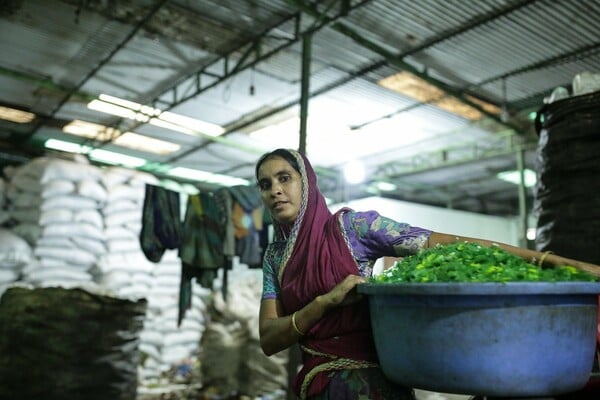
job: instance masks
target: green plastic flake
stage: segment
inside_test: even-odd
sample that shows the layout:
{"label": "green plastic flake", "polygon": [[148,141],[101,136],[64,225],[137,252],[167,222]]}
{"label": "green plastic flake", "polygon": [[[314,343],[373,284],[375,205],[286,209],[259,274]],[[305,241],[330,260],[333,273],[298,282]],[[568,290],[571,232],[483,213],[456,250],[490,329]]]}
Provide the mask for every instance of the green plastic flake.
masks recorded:
{"label": "green plastic flake", "polygon": [[485,247],[474,243],[463,242],[447,245],[439,245],[433,248],[425,249],[415,255],[406,257],[387,270],[369,280],[375,283],[419,283],[442,282],[513,282],[518,281],[529,282],[598,281],[594,276],[571,266],[562,266],[542,268],[527,262],[522,258],[509,253],[498,246]]}

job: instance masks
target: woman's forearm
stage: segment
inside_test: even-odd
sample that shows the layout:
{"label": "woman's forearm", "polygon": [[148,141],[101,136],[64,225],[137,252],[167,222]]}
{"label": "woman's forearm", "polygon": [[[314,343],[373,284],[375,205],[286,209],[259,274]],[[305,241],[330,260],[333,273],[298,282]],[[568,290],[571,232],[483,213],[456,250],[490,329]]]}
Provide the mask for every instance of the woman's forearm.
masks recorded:
{"label": "woman's forearm", "polygon": [[363,297],[356,292],[356,285],[365,282],[365,278],[358,275],[348,275],[327,293],[318,296],[305,306],[294,313],[286,316],[281,316],[283,312],[277,305],[276,301],[265,302],[261,303],[261,312],[259,325],[261,346],[265,354],[270,355],[285,349],[297,342],[303,336],[332,308],[353,304]]}
{"label": "woman's forearm", "polygon": [[[301,337],[309,331],[311,327],[319,321],[327,311],[328,307],[324,300],[323,296],[319,296],[304,307],[292,314],[275,318],[261,318],[260,331],[260,341],[263,352],[267,355],[271,355],[286,349],[299,341]],[[294,316],[295,327],[292,321],[292,316]]]}

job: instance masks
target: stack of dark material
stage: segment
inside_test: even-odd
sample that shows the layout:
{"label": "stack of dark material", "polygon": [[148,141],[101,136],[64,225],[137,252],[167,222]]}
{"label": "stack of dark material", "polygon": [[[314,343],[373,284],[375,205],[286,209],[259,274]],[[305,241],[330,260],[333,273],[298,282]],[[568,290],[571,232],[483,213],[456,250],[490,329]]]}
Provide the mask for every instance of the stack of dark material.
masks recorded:
{"label": "stack of dark material", "polygon": [[30,289],[19,287],[12,287],[5,292],[0,301],[0,399],[44,399],[129,400],[137,398],[137,367],[139,363],[138,334],[142,328],[147,303],[143,299],[135,302],[91,293],[82,289],[46,288]]}
{"label": "stack of dark material", "polygon": [[594,263],[600,264],[600,183],[600,91],[585,95],[575,96],[545,105],[538,113],[535,126],[540,137],[537,152],[537,166],[538,182],[536,188],[534,210],[538,216],[536,248],[543,251],[551,251],[564,256]]}

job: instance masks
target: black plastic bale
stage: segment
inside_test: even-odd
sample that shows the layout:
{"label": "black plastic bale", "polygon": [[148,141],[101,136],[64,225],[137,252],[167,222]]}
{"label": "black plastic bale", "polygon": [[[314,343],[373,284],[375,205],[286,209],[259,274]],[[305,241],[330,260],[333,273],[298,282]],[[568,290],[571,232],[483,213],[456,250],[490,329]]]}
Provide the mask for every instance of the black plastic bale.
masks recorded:
{"label": "black plastic bale", "polygon": [[600,235],[598,235],[600,224],[600,91],[585,95],[572,97],[542,106],[538,113],[535,124],[539,139],[536,155],[536,165],[538,180],[535,190],[534,212],[538,215],[536,242],[536,248],[541,251],[553,251],[565,256],[594,263],[600,263]]}
{"label": "black plastic bale", "polygon": [[81,289],[47,288],[31,289],[16,287],[6,290],[0,301],[0,399],[47,399],[126,400],[135,399],[137,392],[137,366],[139,362],[138,335],[143,326],[147,304],[145,300],[133,301],[95,294]]}

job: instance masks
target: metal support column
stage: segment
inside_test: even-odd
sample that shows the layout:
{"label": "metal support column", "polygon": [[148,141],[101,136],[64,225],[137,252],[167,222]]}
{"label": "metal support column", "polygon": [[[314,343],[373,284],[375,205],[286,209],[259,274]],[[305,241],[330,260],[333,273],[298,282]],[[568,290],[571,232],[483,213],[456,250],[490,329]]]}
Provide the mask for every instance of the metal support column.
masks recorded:
{"label": "metal support column", "polygon": [[[302,35],[302,46],[303,44],[302,55],[301,82],[300,115],[299,146],[298,151],[302,154],[306,154],[306,137],[308,108],[310,72],[312,38],[312,33],[310,32]],[[301,353],[298,343],[289,348],[289,358],[287,367],[288,379],[288,383],[287,400],[295,399],[296,397],[291,388],[293,380],[297,372],[298,367],[301,362]]]}
{"label": "metal support column", "polygon": [[309,93],[310,73],[311,54],[312,46],[312,33],[308,32],[303,35],[302,42],[302,58],[301,81],[300,115],[299,149],[297,150],[302,154],[306,154],[306,145],[307,125]]}
{"label": "metal support column", "polygon": [[525,149],[520,149],[516,152],[517,158],[517,168],[519,172],[520,176],[520,181],[518,190],[519,212],[519,246],[525,248],[527,247],[527,238],[528,218],[528,214],[526,204],[526,190],[524,170],[524,159]]}

